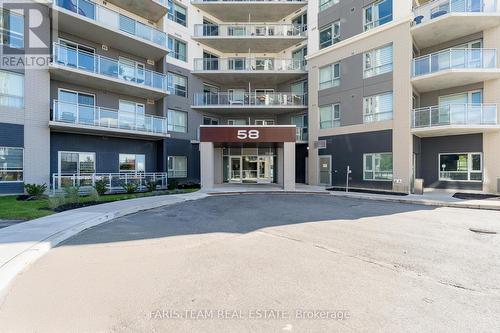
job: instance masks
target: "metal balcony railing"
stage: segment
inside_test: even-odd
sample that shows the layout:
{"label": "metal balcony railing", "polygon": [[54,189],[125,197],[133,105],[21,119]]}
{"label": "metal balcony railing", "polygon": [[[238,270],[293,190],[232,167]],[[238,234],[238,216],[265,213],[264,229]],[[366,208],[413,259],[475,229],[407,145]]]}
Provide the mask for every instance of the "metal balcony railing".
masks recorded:
{"label": "metal balcony railing", "polygon": [[427,128],[436,126],[457,125],[497,125],[497,104],[451,104],[447,105],[425,107],[412,110],[412,128]]}
{"label": "metal balcony railing", "polygon": [[194,37],[228,37],[232,38],[239,37],[254,37],[258,38],[267,37],[307,37],[307,31],[304,25],[290,24],[212,24],[196,24],[194,27]]}
{"label": "metal balcony railing", "polygon": [[[103,26],[126,33],[153,43],[163,48],[166,48],[166,33],[157,29],[140,22],[128,16],[122,14],[89,0],[56,0],[54,2],[56,6],[60,7],[92,20]],[[163,4],[164,1],[155,1]]]}
{"label": "metal balcony railing", "polygon": [[132,183],[137,185],[139,191],[146,189],[146,184],[149,182],[156,182],[158,189],[165,189],[167,186],[167,173],[159,172],[124,172],[120,173],[54,173],[52,176],[52,188],[54,194],[66,187],[78,187],[81,192],[87,192],[91,187],[95,186],[96,181],[106,181],[108,192],[124,192],[123,186]]}
{"label": "metal balcony railing", "polygon": [[85,71],[90,73],[103,75],[129,83],[137,84],[167,92],[166,78],[165,74],[144,69],[143,67],[133,66],[122,61],[105,57],[64,45],[55,43],[53,53],[53,63],[60,65]]}
{"label": "metal balcony railing", "polygon": [[95,127],[99,128],[129,130],[153,134],[167,134],[167,122],[166,118],[156,116],[139,114],[125,111],[106,108],[60,101],[54,99],[51,117],[52,121],[65,124],[70,124]]}
{"label": "metal balcony railing", "polygon": [[413,24],[416,25],[427,22],[447,14],[450,13],[482,13],[480,12],[488,13],[496,11],[496,0],[434,0],[415,8],[413,12],[414,14],[414,20]]}
{"label": "metal balcony railing", "polygon": [[451,48],[413,59],[412,72],[413,77],[424,75],[450,69],[492,69],[497,68],[497,53],[496,49],[469,48],[470,49],[455,49]]}
{"label": "metal balcony railing", "polygon": [[306,100],[305,95],[291,93],[240,93],[234,92],[232,93],[195,93],[194,98],[194,105],[197,106],[260,106],[264,107],[267,106],[306,106]]}
{"label": "metal balcony railing", "polygon": [[301,60],[265,58],[198,58],[194,59],[194,70],[197,71],[305,71],[305,61]]}

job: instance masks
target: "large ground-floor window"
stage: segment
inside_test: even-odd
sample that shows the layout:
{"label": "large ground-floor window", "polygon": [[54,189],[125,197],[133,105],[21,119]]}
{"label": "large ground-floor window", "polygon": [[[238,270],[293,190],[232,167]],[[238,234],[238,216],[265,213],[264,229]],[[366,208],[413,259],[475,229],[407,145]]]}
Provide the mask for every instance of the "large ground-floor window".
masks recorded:
{"label": "large ground-floor window", "polygon": [[23,148],[0,147],[0,182],[18,182],[23,180],[23,158],[24,152]]}
{"label": "large ground-floor window", "polygon": [[145,172],[145,159],[146,159],[144,154],[119,154],[119,171],[122,172],[133,172],[137,173],[141,172]]}
{"label": "large ground-floor window", "polygon": [[187,157],[185,156],[168,156],[168,177],[171,178],[186,178],[187,176]]}
{"label": "large ground-floor window", "polygon": [[439,154],[439,181],[482,181],[483,177],[482,164],[482,153],[445,153],[443,154]]}
{"label": "large ground-floor window", "polygon": [[95,173],[96,157],[95,152],[73,152],[59,151],[59,173],[66,174],[84,174]]}
{"label": "large ground-floor window", "polygon": [[392,153],[375,153],[371,154],[364,154],[363,180],[384,181],[391,181],[393,177],[393,157]]}

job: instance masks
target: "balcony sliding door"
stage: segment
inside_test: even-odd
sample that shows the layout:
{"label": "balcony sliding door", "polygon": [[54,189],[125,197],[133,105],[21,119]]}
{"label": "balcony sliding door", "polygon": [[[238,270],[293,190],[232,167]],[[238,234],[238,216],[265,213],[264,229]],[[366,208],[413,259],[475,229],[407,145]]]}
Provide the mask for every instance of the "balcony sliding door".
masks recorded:
{"label": "balcony sliding door", "polygon": [[87,125],[94,125],[96,120],[95,107],[95,96],[93,95],[74,91],[59,89],[58,103],[56,104],[55,117],[54,121],[59,121]]}

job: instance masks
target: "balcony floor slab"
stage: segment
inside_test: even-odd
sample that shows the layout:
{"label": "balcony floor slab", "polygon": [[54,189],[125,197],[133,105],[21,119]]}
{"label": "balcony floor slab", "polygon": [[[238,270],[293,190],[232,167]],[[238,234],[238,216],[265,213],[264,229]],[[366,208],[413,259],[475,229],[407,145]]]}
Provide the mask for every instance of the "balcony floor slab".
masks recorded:
{"label": "balcony floor slab", "polygon": [[307,72],[299,70],[295,71],[248,71],[238,70],[236,71],[193,71],[192,74],[222,85],[239,85],[248,86],[248,82],[252,81],[252,85],[257,86],[275,85],[297,79],[307,76]]}
{"label": "balcony floor slab", "polygon": [[144,0],[140,1],[136,0],[106,0],[130,12],[134,13],[151,21],[156,22],[158,21],[167,14],[167,7],[156,1],[152,0]]}
{"label": "balcony floor slab", "polygon": [[282,51],[307,39],[307,36],[261,36],[263,37],[255,36],[231,36],[217,37],[205,36],[201,37],[193,36],[192,39],[205,45],[225,53],[245,53],[250,50],[254,53],[276,53]]}
{"label": "balcony floor slab", "polygon": [[267,105],[259,106],[231,105],[201,106],[194,106],[194,105],[190,107],[195,110],[207,111],[213,114],[222,115],[240,115],[240,116],[248,114],[254,115],[258,115],[283,114],[290,113],[307,109],[307,106],[294,106],[290,105],[276,106],[271,106]]}
{"label": "balcony floor slab", "polygon": [[421,93],[466,85],[500,78],[500,69],[451,69],[414,77],[411,80],[415,89]]}
{"label": "balcony floor slab", "polygon": [[134,130],[130,130],[115,128],[110,128],[87,125],[60,122],[54,121],[50,121],[49,126],[52,131],[68,133],[86,134],[91,135],[106,136],[128,138],[140,139],[147,140],[162,140],[169,137],[169,134],[153,133],[146,132]]}
{"label": "balcony floor slab", "polygon": [[421,138],[426,137],[436,137],[443,136],[460,135],[500,131],[500,125],[446,125],[442,126],[437,126],[429,127],[415,128],[411,129],[411,133],[416,136]]}

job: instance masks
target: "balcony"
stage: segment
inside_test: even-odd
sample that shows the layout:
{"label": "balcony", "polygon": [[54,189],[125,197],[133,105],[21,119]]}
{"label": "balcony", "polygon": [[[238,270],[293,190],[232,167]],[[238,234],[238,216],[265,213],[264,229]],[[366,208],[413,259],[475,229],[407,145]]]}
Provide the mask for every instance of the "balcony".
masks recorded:
{"label": "balcony", "polygon": [[497,120],[497,108],[496,104],[449,104],[451,105],[434,106],[415,109],[412,112],[412,133],[419,137],[441,136],[452,135],[478,133],[482,133],[488,131],[499,131],[500,127]]}
{"label": "balcony", "polygon": [[500,13],[497,12],[496,5],[496,0],[434,0],[424,4],[414,9],[414,18],[412,30],[414,41],[419,48],[425,48],[452,40],[458,38],[486,30],[500,24]]}
{"label": "balcony", "polygon": [[59,44],[55,44],[53,52],[53,60],[49,68],[53,78],[60,80],[122,94],[151,99],[159,99],[164,97],[168,94],[165,74],[147,70],[138,66],[132,66],[117,60],[105,57]]}
{"label": "balcony", "polygon": [[307,74],[304,61],[288,59],[260,58],[254,58],[236,57],[234,58],[217,58],[213,59],[201,58],[194,59],[194,70],[192,73],[202,78],[208,79],[220,84],[241,84],[248,85],[249,79],[256,85],[266,85],[282,83],[291,80],[300,78]]}
{"label": "balcony", "polygon": [[495,49],[448,49],[413,59],[412,70],[412,82],[415,88],[420,92],[425,92],[476,83],[500,78],[500,71],[497,66],[497,55]]}
{"label": "balcony", "polygon": [[167,38],[165,33],[161,31],[108,8],[88,0],[55,0],[53,9],[57,10],[57,28],[64,32],[106,45],[110,47],[130,53],[148,59],[158,60],[164,57],[167,53]]}
{"label": "balcony", "polygon": [[192,0],[191,4],[196,7],[224,22],[248,22],[249,18],[258,22],[276,22],[307,5],[307,1],[301,0],[214,0]]}
{"label": "balcony", "polygon": [[277,53],[307,39],[307,32],[303,25],[281,24],[223,24],[219,25],[203,24],[199,24],[194,26],[194,34],[193,39],[210,47],[226,53],[237,53],[246,52],[250,49],[255,53]]}
{"label": "balcony", "polygon": [[196,93],[194,96],[194,102],[193,109],[204,110],[208,110],[212,113],[227,115],[236,114],[241,114],[242,111],[249,112],[253,114],[259,114],[272,112],[276,114],[289,112],[299,110],[307,109],[306,96],[290,93],[238,93],[234,92],[232,93]]}
{"label": "balcony", "polygon": [[306,127],[296,127],[296,141],[299,143],[307,143],[308,141],[308,128]]}
{"label": "balcony", "polygon": [[156,22],[158,21],[167,14],[167,0],[143,0],[139,1],[135,0],[107,0],[108,2],[113,4],[128,11],[136,14],[150,21]]}
{"label": "balcony", "polygon": [[160,140],[168,137],[166,118],[148,115],[142,115],[124,111],[106,108],[60,101],[54,100],[53,108],[51,111],[51,120],[49,124],[51,128],[65,132],[117,136],[121,137],[138,138],[153,140]]}
{"label": "balcony", "polygon": [[78,187],[81,193],[86,193],[93,188],[94,188],[96,181],[105,181],[108,193],[119,193],[125,191],[123,186],[131,183],[136,184],[139,191],[146,191],[146,184],[150,182],[155,182],[158,189],[167,189],[167,173],[159,172],[131,172],[129,173],[123,172],[121,173],[80,173],[76,174],[62,173],[54,173],[52,176],[52,190],[54,195],[68,186],[74,187]]}

